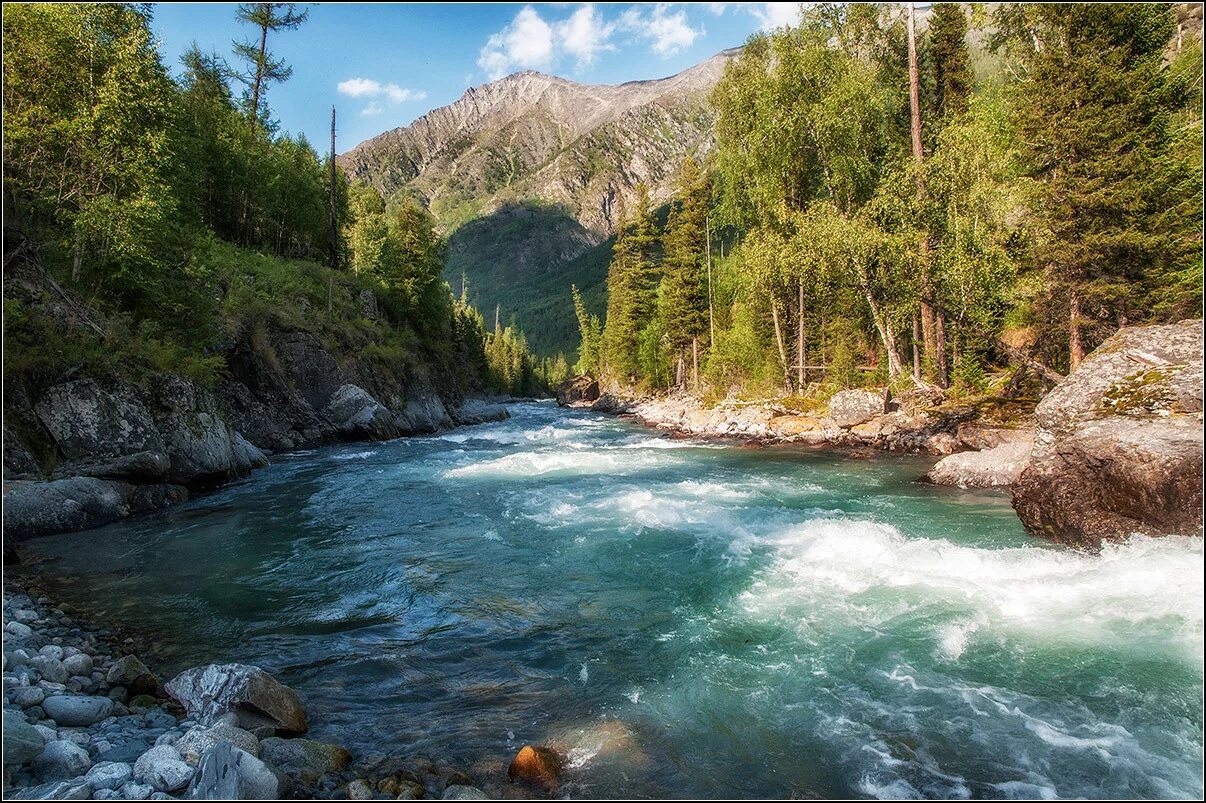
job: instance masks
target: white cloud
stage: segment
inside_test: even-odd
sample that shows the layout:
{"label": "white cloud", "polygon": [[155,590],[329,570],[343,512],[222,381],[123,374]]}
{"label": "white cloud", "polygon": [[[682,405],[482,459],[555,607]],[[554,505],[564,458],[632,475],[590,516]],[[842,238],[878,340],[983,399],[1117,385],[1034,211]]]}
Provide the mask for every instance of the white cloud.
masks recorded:
{"label": "white cloud", "polygon": [[396,105],[409,100],[420,101],[426,98],[426,92],[421,90],[417,91],[401,87],[395,83],[383,84],[376,80],[357,77],[340,82],[336,89],[342,94],[358,98],[366,98],[370,101],[361,112],[361,115],[370,116],[380,114],[386,109],[382,101],[388,100],[391,104]]}
{"label": "white cloud", "polygon": [[658,3],[650,14],[645,14],[637,7],[631,7],[621,15],[620,26],[635,33],[642,38],[652,40],[652,51],[663,58],[667,58],[690,46],[698,36],[703,35],[705,30],[692,28],[684,10],[671,11],[669,3]]}
{"label": "white cloud", "polygon": [[800,18],[800,3],[794,2],[770,2],[766,3],[749,4],[744,7],[759,20],[761,29],[767,31],[782,27],[792,27],[799,24]]}
{"label": "white cloud", "polygon": [[605,23],[592,4],[586,4],[575,12],[569,19],[556,24],[555,29],[558,47],[576,59],[577,68],[581,69],[592,66],[599,52],[616,49],[608,41],[616,27],[615,23]]}
{"label": "white cloud", "polygon": [[714,15],[718,16],[722,15],[730,4],[726,3],[711,2],[705,4]]}
{"label": "white cloud", "polygon": [[480,53],[478,64],[492,80],[500,78],[518,68],[545,69],[553,62],[553,30],[531,6],[524,6],[509,26],[490,37]]}

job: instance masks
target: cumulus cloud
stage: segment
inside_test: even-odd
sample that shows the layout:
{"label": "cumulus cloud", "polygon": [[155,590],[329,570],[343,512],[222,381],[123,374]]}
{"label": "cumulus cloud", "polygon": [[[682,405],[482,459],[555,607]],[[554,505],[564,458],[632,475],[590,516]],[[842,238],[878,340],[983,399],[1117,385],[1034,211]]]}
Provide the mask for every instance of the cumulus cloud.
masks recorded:
{"label": "cumulus cloud", "polygon": [[650,40],[653,52],[663,58],[669,58],[691,45],[697,37],[705,34],[702,28],[696,29],[691,26],[684,9],[672,10],[669,3],[659,3],[647,14],[637,7],[631,7],[622,14],[620,21],[621,26],[642,38]]}
{"label": "cumulus cloud", "polygon": [[743,6],[759,20],[761,29],[768,31],[783,27],[791,27],[799,24],[801,3],[774,2],[749,4]]}
{"label": "cumulus cloud", "polygon": [[531,6],[524,6],[508,26],[488,39],[479,56],[478,65],[493,81],[517,69],[546,69],[551,65],[554,51],[553,30]]}
{"label": "cumulus cloud", "polygon": [[361,112],[362,115],[374,115],[382,113],[385,109],[384,102],[396,105],[409,100],[419,101],[426,98],[426,92],[403,88],[395,83],[384,83],[371,79],[356,77],[340,82],[337,87],[339,93],[356,98],[365,98],[370,101]]}
{"label": "cumulus cloud", "polygon": [[559,23],[555,27],[557,43],[562,50],[576,59],[577,68],[582,69],[592,65],[600,52],[616,49],[608,42],[616,27],[615,23],[605,23],[593,4],[586,4],[575,12],[569,19]]}

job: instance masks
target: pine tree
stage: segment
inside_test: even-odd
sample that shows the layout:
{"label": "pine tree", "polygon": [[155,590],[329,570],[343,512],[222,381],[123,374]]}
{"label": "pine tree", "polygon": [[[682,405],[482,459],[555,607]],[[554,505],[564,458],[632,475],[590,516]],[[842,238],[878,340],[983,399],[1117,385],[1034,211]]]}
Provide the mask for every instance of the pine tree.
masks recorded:
{"label": "pine tree", "polygon": [[579,358],[573,369],[579,375],[596,376],[600,368],[602,341],[602,326],[598,316],[589,313],[576,285],[571,285],[572,297],[580,334]]}
{"label": "pine tree", "polygon": [[640,336],[652,312],[652,279],[657,241],[657,232],[651,209],[647,186],[640,184],[637,188],[636,209],[631,219],[621,212],[607,280],[608,304],[603,343],[605,371],[617,381],[634,382],[639,376],[638,350]]}
{"label": "pine tree", "polygon": [[930,8],[927,62],[931,73],[933,89],[928,101],[927,128],[934,133],[948,121],[966,112],[974,83],[967,43],[967,19],[960,3],[935,3]]}
{"label": "pine tree", "polygon": [[292,68],[282,60],[274,57],[267,49],[267,38],[270,33],[295,29],[305,22],[308,17],[309,9],[297,13],[295,3],[245,3],[238,6],[236,16],[240,21],[249,23],[259,28],[259,42],[236,42],[234,46],[236,54],[249,64],[247,72],[239,76],[248,86],[250,94],[248,101],[248,117],[254,123],[259,122],[261,115],[261,102],[268,83],[286,81],[292,74]]}
{"label": "pine tree", "polygon": [[678,194],[671,208],[663,241],[661,316],[667,345],[673,361],[677,366],[678,381],[685,379],[685,366],[692,366],[693,382],[697,382],[699,341],[707,328],[707,304],[704,269],[708,188],[705,175],[694,158],[688,157],[684,162],[677,178]]}

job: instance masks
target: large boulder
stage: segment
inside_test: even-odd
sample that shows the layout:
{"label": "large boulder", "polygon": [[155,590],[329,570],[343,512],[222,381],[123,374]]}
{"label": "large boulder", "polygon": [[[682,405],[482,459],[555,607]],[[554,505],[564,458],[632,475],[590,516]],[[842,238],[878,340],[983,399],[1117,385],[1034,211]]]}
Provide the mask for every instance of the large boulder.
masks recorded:
{"label": "large boulder", "polygon": [[82,695],[55,695],[44,699],[42,707],[48,717],[62,727],[84,727],[94,724],[112,716],[114,709],[114,701],[106,697]]}
{"label": "large boulder", "polygon": [[588,375],[582,375],[565,381],[557,389],[557,403],[561,406],[588,405],[600,399],[600,390],[599,383]]}
{"label": "large boulder", "polygon": [[261,761],[249,753],[234,746],[229,742],[218,742],[201,759],[198,771],[189,788],[187,795],[188,799],[211,800],[278,800],[279,782],[277,776]]}
{"label": "large boulder", "polygon": [[1122,329],[1098,348],[1040,403],[1036,411],[1036,434],[1032,460],[1012,489],[1013,506],[1029,532],[1066,543],[1087,546],[1137,533],[1198,535],[1202,534],[1203,424],[1202,404],[1203,354],[1202,321],[1194,320],[1175,324]]}
{"label": "large boulder", "polygon": [[839,427],[851,427],[868,422],[872,419],[885,413],[887,404],[884,394],[876,392],[860,390],[844,390],[834,394],[829,403],[829,416]]}
{"label": "large boulder", "polygon": [[51,387],[42,396],[35,407],[38,417],[55,442],[59,450],[68,461],[89,462],[147,451],[163,453],[165,444],[155,422],[132,388],[121,384],[108,390],[92,379],[81,379]]}
{"label": "large boulder", "polygon": [[25,722],[18,713],[6,713],[3,719],[3,757],[5,766],[14,768],[26,763],[38,756],[44,749],[44,739],[37,729]]}
{"label": "large boulder", "polygon": [[3,428],[3,476],[4,480],[23,479],[40,479],[43,475],[42,468],[22,440],[5,424]]}
{"label": "large boulder", "polygon": [[7,483],[3,495],[4,535],[6,539],[20,540],[31,537],[72,531],[100,526],[123,518],[131,512],[129,495],[132,487],[121,483],[89,477],[74,477],[46,482],[30,481]]}
{"label": "large boulder", "polygon": [[344,384],[333,392],[323,411],[324,415],[335,425],[340,434],[349,439],[362,439],[385,440],[397,437],[400,433],[390,411],[363,389],[353,384]]}
{"label": "large boulder", "polygon": [[434,392],[420,391],[409,397],[404,407],[395,417],[395,423],[402,434],[424,434],[448,429],[453,426],[453,421],[442,401]]}
{"label": "large boulder", "polygon": [[179,702],[198,723],[205,726],[213,725],[227,713],[235,713],[235,725],[248,730],[269,726],[282,733],[298,734],[308,731],[308,720],[295,692],[277,681],[261,668],[242,664],[212,664],[184,671],[164,686],[168,695]]}
{"label": "large boulder", "polygon": [[296,788],[303,789],[312,787],[325,775],[342,771],[352,760],[347,750],[339,746],[300,738],[284,739],[277,737],[268,737],[260,743],[262,760],[270,766],[290,779]]}
{"label": "large boulder", "polygon": [[1009,441],[987,449],[955,453],[942,458],[922,479],[933,484],[970,488],[1008,487],[1017,481],[1030,460],[1031,448],[1030,443]]}
{"label": "large boulder", "polygon": [[452,413],[452,418],[457,425],[473,425],[506,420],[511,416],[504,405],[488,402],[482,399],[470,399],[461,403]]}
{"label": "large boulder", "polygon": [[133,764],[133,774],[136,781],[152,786],[156,791],[169,793],[184,789],[194,777],[195,769],[182,760],[180,755],[173,746],[164,744],[152,747],[143,753]]}
{"label": "large boulder", "polygon": [[170,460],[169,480],[184,485],[203,485],[216,484],[239,474],[234,453],[233,433],[221,415],[212,394],[186,379],[175,375],[163,374],[157,378],[155,392],[157,404],[155,411],[158,425],[164,437],[166,450]]}
{"label": "large boulder", "polygon": [[84,775],[92,767],[92,762],[87,751],[72,741],[64,739],[50,742],[33,761],[34,774],[39,780],[44,782],[65,780]]}

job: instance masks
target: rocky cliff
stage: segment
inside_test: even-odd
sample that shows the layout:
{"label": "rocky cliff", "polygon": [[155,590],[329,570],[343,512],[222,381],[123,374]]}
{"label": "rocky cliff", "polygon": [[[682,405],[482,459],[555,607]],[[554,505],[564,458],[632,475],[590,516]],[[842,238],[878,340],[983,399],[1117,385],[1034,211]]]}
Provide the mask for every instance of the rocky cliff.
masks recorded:
{"label": "rocky cliff", "polygon": [[[226,370],[220,380],[210,386],[170,372],[156,372],[133,380],[116,375],[73,377],[69,373],[34,383],[5,381],[4,468],[4,534],[6,549],[15,539],[100,526],[136,512],[157,509],[187,498],[190,491],[214,487],[267,465],[272,452],[347,440],[382,440],[506,416],[505,409],[464,401],[457,387],[420,366],[391,365],[334,350],[313,333],[269,325],[228,342],[223,349]],[[82,310],[88,325],[103,329],[104,319],[57,286],[33,263],[12,265],[6,271],[5,298],[18,298],[64,327],[80,327]]]}

